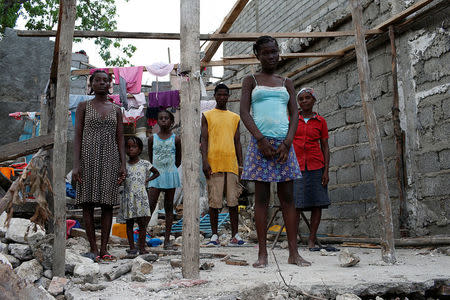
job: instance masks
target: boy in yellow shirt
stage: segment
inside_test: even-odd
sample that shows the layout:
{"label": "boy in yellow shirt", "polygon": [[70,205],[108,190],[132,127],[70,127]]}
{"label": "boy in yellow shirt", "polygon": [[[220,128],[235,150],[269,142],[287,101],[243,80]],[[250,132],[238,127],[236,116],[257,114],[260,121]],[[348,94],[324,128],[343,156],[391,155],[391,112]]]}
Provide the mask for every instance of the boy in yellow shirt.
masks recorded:
{"label": "boy in yellow shirt", "polygon": [[217,104],[214,109],[204,112],[202,116],[201,137],[201,150],[203,166],[203,171],[206,177],[209,203],[209,209],[211,228],[213,234],[209,243],[215,245],[219,245],[218,236],[218,216],[219,210],[222,206],[224,189],[226,193],[227,205],[229,208],[232,236],[230,243],[236,245],[241,245],[245,242],[239,237],[238,230],[238,198],[242,190],[239,179],[242,168],[242,150],[240,140],[239,123],[240,119],[239,115],[227,110],[227,104],[229,96],[229,88],[224,84],[218,84],[215,89],[214,95]]}

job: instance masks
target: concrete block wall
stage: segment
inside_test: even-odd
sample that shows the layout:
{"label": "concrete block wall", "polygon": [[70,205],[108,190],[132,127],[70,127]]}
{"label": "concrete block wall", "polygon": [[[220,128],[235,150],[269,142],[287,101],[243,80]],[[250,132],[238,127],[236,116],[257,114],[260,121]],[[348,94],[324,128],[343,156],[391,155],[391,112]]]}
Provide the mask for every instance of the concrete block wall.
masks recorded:
{"label": "concrete block wall", "polygon": [[[448,65],[449,55],[448,14],[448,9],[421,21],[396,39],[398,49],[401,102],[401,123],[406,135],[406,166],[408,177],[407,193],[408,225],[411,236],[448,232],[450,176],[448,159],[450,155],[450,127],[448,115],[450,87]],[[333,203],[328,210],[324,209],[320,232],[332,234],[379,236],[379,224],[371,158],[362,111],[356,60],[353,60],[320,77],[295,87],[308,86],[315,88],[318,98],[315,109],[327,120],[330,134],[329,142],[331,153],[329,194]],[[312,30],[316,31],[335,30],[352,30],[348,1],[274,1],[256,0],[249,3],[233,26],[232,32],[256,32]],[[386,42],[369,52],[369,62],[371,70],[371,90],[381,136],[392,205],[395,233],[399,237],[399,203],[395,169],[396,153],[391,109],[393,98],[390,45]],[[351,37],[312,41],[301,39],[278,40],[282,50],[288,52],[307,51],[331,51],[346,47],[355,40]],[[380,23],[405,7],[405,1],[363,1],[365,26],[370,28]],[[251,43],[224,43],[224,56],[251,53]],[[258,66],[248,66],[240,68],[227,69],[224,76],[235,74],[227,83],[241,82],[244,76],[258,70]],[[279,73],[285,74],[315,59],[289,60],[280,66]],[[240,98],[240,90],[235,90],[231,98]],[[249,133],[245,132],[243,142],[245,150]],[[306,226],[301,227],[302,232],[307,233]],[[307,5],[315,6],[305,10]],[[300,74],[292,80],[301,78]]]}

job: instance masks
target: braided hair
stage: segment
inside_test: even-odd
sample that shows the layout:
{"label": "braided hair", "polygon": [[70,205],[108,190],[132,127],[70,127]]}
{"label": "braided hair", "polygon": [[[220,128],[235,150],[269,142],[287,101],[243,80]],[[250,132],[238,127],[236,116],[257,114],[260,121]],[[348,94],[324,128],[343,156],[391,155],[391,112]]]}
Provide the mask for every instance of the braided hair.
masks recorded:
{"label": "braided hair", "polygon": [[256,55],[258,55],[259,50],[262,45],[267,43],[272,42],[278,47],[278,45],[277,40],[270,36],[265,35],[267,36],[259,36],[253,45],[253,53]]}
{"label": "braided hair", "polygon": [[141,154],[143,150],[143,144],[142,140],[138,137],[134,136],[127,136],[125,139],[125,143],[127,146],[128,141],[132,141],[133,142],[137,145],[140,151],[139,154]]}

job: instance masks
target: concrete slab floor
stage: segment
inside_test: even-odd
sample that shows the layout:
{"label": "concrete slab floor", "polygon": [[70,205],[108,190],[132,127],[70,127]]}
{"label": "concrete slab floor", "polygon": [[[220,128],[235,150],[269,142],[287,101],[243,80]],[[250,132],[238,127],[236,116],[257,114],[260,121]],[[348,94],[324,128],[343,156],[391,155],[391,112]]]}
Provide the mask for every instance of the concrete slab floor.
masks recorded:
{"label": "concrete slab floor", "polygon": [[[312,262],[312,267],[299,267],[287,264],[288,250],[279,248],[274,250],[282,275],[288,284],[307,293],[333,298],[338,294],[349,293],[373,296],[377,295],[422,292],[432,287],[436,280],[450,280],[450,257],[430,249],[397,249],[398,264],[387,266],[382,263],[380,249],[345,248],[359,256],[361,260],[359,264],[350,268],[339,267],[338,256],[321,256],[320,252],[310,252],[302,247],[299,252],[306,259]],[[200,271],[200,279],[206,280],[206,283],[190,287],[178,287],[175,281],[182,279],[181,269],[172,269],[169,263],[169,258],[181,258],[177,256],[163,256],[158,261],[153,263],[154,268],[152,274],[146,275],[147,281],[142,283],[132,281],[129,273],[110,283],[102,280],[98,282],[107,286],[105,290],[94,292],[84,292],[79,289],[80,285],[73,285],[65,292],[68,299],[208,299],[289,299],[293,298],[286,292],[271,251],[269,249],[269,266],[264,269],[254,269],[251,265],[256,259],[258,250],[255,244],[245,247],[231,247],[201,248],[201,253],[229,253],[233,258],[247,260],[249,266],[228,265],[219,259],[202,259],[200,263],[207,262],[215,263],[211,271]],[[111,252],[116,255],[123,255],[126,248],[114,248]],[[101,273],[110,268],[112,264],[100,264]],[[125,260],[119,260],[116,264],[121,264]]]}

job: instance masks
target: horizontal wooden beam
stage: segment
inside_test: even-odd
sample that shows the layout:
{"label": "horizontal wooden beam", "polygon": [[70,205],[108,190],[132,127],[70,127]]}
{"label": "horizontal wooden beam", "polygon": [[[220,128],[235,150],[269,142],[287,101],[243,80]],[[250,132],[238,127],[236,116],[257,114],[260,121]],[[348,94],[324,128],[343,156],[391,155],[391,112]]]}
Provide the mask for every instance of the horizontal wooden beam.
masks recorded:
{"label": "horizontal wooden beam", "polygon": [[[230,90],[236,89],[240,89],[242,86],[242,84],[240,83],[237,83],[233,84],[227,85]],[[213,85],[209,86],[207,86],[206,89],[208,91],[213,91],[215,88],[215,86]],[[233,100],[232,102],[234,102]]]}
{"label": "horizontal wooden beam", "polygon": [[[223,41],[254,41],[259,37],[263,35],[269,35],[275,38],[330,38],[344,36],[353,36],[355,31],[335,31],[333,32],[284,32],[254,33],[235,33],[213,34],[200,34],[200,40]],[[107,31],[82,31],[76,30],[74,33],[74,37],[81,38],[95,38],[99,37],[114,38],[145,39],[180,40],[180,33],[161,33],[139,32]],[[23,37],[52,37],[56,36],[56,31],[52,30],[47,31],[25,30],[17,30],[17,35]],[[382,33],[384,32],[381,30],[376,29],[365,31],[365,35],[374,35]]]}
{"label": "horizontal wooden beam", "polygon": [[52,148],[54,143],[54,139],[53,134],[49,135],[46,135],[35,137],[25,140],[17,142],[10,143],[2,146],[0,146],[0,162],[11,160],[28,155],[35,153],[41,148],[48,149]]}
{"label": "horizontal wooden beam", "polygon": [[389,26],[394,24],[403,19],[432,2],[434,1],[432,0],[423,0],[415,4],[401,12],[393,16],[387,20],[373,28],[376,29],[386,30]]}
{"label": "horizontal wooden beam", "polygon": [[[318,57],[337,57],[341,56],[345,54],[345,52],[341,51],[338,51],[334,52],[306,52],[292,53],[288,53],[280,54],[280,59],[289,59],[297,58]],[[251,54],[241,54],[243,55],[239,55],[223,57],[222,59],[226,61],[227,60],[252,59],[251,58],[255,59],[256,57],[255,55]]]}

